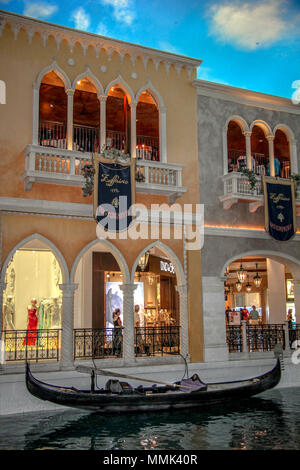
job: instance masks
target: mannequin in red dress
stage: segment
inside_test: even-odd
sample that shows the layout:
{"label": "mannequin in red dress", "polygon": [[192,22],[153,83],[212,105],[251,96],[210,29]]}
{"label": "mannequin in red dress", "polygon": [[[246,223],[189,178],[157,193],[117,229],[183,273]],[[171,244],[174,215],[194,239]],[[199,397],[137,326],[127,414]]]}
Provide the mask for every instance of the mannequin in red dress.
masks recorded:
{"label": "mannequin in red dress", "polygon": [[23,342],[23,345],[27,345],[34,346],[36,343],[37,338],[37,334],[38,318],[36,314],[37,310],[37,300],[33,298],[32,300],[31,298],[31,304],[28,308],[28,322],[26,336]]}

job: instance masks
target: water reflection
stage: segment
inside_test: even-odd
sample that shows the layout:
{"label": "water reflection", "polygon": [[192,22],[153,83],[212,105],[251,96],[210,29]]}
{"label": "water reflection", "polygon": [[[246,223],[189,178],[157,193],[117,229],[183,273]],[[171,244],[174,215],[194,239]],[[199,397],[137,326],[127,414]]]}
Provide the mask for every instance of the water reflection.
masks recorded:
{"label": "water reflection", "polygon": [[51,449],[122,450],[149,449],[164,450],[237,449],[297,449],[300,436],[300,418],[298,408],[300,388],[281,391],[276,390],[267,392],[258,397],[236,403],[210,408],[168,412],[119,415],[104,417],[100,415],[74,411],[43,415],[31,414],[23,417],[5,418],[0,419],[0,449]]}

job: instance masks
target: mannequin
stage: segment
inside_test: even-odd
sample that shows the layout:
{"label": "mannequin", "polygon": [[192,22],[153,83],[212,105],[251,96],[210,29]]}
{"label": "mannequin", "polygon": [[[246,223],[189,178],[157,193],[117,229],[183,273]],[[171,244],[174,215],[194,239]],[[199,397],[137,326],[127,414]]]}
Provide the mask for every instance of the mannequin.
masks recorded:
{"label": "mannequin", "polygon": [[3,311],[4,313],[4,317],[6,321],[6,329],[15,330],[14,321],[14,316],[15,310],[12,296],[8,296],[4,305]]}
{"label": "mannequin", "polygon": [[35,346],[37,338],[37,328],[38,324],[37,309],[37,301],[34,297],[33,299],[32,297],[30,305],[28,307],[28,321],[26,337],[24,338],[23,345],[26,345]]}

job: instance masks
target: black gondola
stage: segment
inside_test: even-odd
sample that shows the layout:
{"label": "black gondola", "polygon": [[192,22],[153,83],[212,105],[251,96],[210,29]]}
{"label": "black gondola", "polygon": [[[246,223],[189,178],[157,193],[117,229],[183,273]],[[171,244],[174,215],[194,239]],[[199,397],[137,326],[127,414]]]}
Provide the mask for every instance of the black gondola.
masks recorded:
{"label": "black gondola", "polygon": [[[91,369],[92,384],[90,390],[79,390],[73,387],[64,387],[47,384],[35,378],[30,371],[29,364],[26,364],[26,383],[28,391],[37,398],[65,406],[87,410],[104,414],[125,412],[156,411],[207,406],[229,401],[238,400],[256,395],[274,387],[279,383],[281,376],[281,368],[280,361],[278,358],[275,367],[267,373],[250,379],[236,381],[213,383],[203,383],[195,373],[191,378],[169,385],[145,387],[141,385],[135,388],[131,387],[128,383],[117,380],[109,380],[104,388],[95,391],[94,374],[108,375],[103,371]],[[111,372],[111,376],[118,375]]]}

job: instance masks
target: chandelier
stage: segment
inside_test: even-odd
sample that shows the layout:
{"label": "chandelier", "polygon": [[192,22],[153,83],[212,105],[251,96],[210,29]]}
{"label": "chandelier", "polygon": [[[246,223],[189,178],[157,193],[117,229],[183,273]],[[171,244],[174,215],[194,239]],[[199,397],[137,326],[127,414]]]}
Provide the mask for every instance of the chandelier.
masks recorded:
{"label": "chandelier", "polygon": [[239,271],[237,271],[237,275],[240,282],[242,283],[246,280],[247,274],[247,272],[243,267],[241,263]]}
{"label": "chandelier", "polygon": [[149,253],[147,250],[140,258],[138,262],[138,265],[141,270],[141,271],[145,271],[146,268],[148,264],[149,258]]}
{"label": "chandelier", "polygon": [[238,280],[235,285],[238,292],[240,292],[242,288],[242,283]]}
{"label": "chandelier", "polygon": [[256,262],[256,270],[257,270],[256,274],[253,279],[255,285],[258,289],[260,286],[262,281],[262,277],[258,274],[258,265]]}
{"label": "chandelier", "polygon": [[249,282],[249,275],[248,277],[248,281],[245,287],[247,292],[249,292],[247,293],[251,292],[252,287],[250,283]]}

